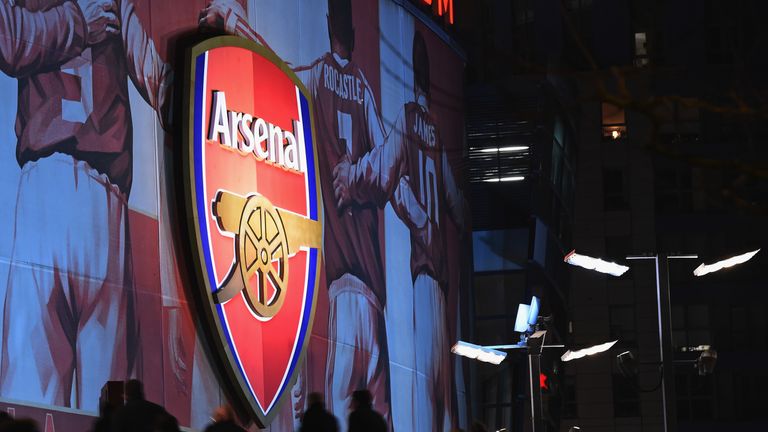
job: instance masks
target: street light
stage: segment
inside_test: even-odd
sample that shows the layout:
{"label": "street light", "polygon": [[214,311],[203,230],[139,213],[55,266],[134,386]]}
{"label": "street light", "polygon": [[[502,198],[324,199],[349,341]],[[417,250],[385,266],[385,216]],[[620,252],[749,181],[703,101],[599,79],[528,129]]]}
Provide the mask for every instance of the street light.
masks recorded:
{"label": "street light", "polygon": [[487,347],[477,345],[462,341],[459,341],[452,347],[451,352],[458,355],[477,360],[498,365],[506,358],[507,354],[501,351]]}
{"label": "street light", "polygon": [[574,360],[604,352],[608,350],[614,346],[619,340],[613,340],[615,341],[608,342],[590,347],[573,351],[569,350],[564,353],[561,357],[561,361],[566,362]]}
{"label": "street light", "polygon": [[[630,256],[625,258],[629,260],[654,260],[656,277],[658,321],[661,365],[663,371],[668,372],[661,375],[663,409],[665,432],[677,430],[674,388],[673,369],[671,327],[671,314],[669,276],[669,259],[697,259],[699,255],[682,255],[652,254],[654,255]],[[574,250],[564,258],[566,262],[589,269],[618,276],[624,273],[628,267],[605,261],[597,258],[586,257],[576,254]],[[703,264],[693,273],[699,276],[748,261],[761,249],[737,256],[708,266]],[[702,358],[703,365],[702,369],[712,368],[716,359],[716,351]],[[620,272],[609,271],[618,268],[611,265],[626,269]]]}
{"label": "street light", "polygon": [[518,314],[515,321],[515,331],[521,332],[521,341],[516,344],[485,346],[476,345],[459,340],[450,350],[455,354],[478,360],[496,364],[500,364],[507,355],[499,350],[519,349],[528,350],[528,365],[531,406],[532,432],[540,432],[546,430],[542,418],[542,403],[541,390],[538,380],[541,372],[540,363],[541,352],[545,348],[563,348],[565,345],[544,345],[547,330],[536,330],[535,326],[538,321],[538,315],[540,307],[540,302],[538,298],[533,296],[530,304],[521,304],[518,309]]}
{"label": "street light", "polygon": [[718,271],[725,268],[729,268],[735,265],[741,264],[746,262],[756,255],[761,250],[757,248],[757,250],[739,255],[711,264],[705,264],[703,263],[692,272],[696,276],[703,276],[710,273]]}
{"label": "street light", "polygon": [[566,255],[564,259],[566,263],[602,273],[610,274],[614,276],[622,276],[629,268],[629,267],[612,262],[605,261],[601,259],[579,254],[578,255],[574,249],[573,251]]}

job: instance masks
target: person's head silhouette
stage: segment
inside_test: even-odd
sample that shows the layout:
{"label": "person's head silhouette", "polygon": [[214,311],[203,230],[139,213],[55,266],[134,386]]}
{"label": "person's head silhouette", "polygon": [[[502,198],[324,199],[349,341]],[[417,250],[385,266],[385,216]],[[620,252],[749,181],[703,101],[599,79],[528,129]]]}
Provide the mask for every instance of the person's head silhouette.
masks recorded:
{"label": "person's head silhouette", "polygon": [[353,409],[371,408],[372,402],[372,396],[369,390],[358,390],[353,392],[352,399],[352,405]]}
{"label": "person's head silhouette", "polygon": [[133,379],[126,382],[124,389],[125,401],[144,400],[144,394],[143,385],[140,380]]}

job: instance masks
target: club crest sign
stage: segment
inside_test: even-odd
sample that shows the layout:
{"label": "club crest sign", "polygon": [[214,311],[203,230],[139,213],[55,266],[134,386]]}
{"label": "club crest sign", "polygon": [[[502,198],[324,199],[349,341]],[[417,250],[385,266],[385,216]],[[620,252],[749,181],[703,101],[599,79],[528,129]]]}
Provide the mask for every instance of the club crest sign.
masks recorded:
{"label": "club crest sign", "polygon": [[219,355],[231,385],[262,425],[269,424],[282,398],[288,398],[301,363],[311,328],[320,273],[322,242],[322,205],[312,124],[311,102],[307,91],[289,68],[271,52],[252,42],[230,36],[221,36],[196,44],[190,49],[185,104],[187,126],[184,137],[187,216],[198,285],[195,289],[209,333],[209,343]]}

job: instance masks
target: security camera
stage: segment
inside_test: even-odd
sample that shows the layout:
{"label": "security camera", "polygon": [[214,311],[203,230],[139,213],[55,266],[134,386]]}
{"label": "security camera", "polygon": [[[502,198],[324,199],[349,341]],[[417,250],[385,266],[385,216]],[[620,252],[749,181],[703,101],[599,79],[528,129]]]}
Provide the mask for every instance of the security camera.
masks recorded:
{"label": "security camera", "polygon": [[636,361],[633,355],[630,351],[626,351],[616,356],[617,364],[619,370],[624,377],[632,379],[638,375],[638,366]]}
{"label": "security camera", "polygon": [[713,349],[705,349],[700,355],[696,362],[696,366],[698,370],[698,374],[702,376],[712,374],[716,364],[717,360],[717,351]]}

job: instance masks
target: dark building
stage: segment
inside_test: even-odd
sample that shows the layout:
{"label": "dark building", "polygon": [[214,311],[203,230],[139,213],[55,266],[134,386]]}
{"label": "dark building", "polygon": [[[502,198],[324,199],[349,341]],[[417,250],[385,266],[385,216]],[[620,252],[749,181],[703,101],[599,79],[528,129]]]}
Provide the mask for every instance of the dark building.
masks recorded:
{"label": "dark building", "polygon": [[[765,246],[768,234],[764,221],[768,208],[766,126],[768,85],[765,80],[768,34],[762,21],[768,6],[760,2],[586,0],[486,1],[474,11],[475,29],[464,28],[469,53],[468,132],[471,177],[512,175],[512,170],[528,169],[525,182],[474,183],[472,198],[475,229],[520,232],[519,236],[490,234],[504,252],[525,260],[520,268],[482,274],[486,260],[475,241],[475,340],[490,344],[518,338],[511,329],[517,304],[540,292],[559,338],[569,347],[578,348],[616,339],[620,340],[609,353],[561,364],[558,352],[544,357],[543,369],[555,386],[543,390],[549,429],[567,431],[572,425],[593,431],[664,431],[664,412],[662,403],[656,274],[652,262],[626,261],[628,254],[699,254],[699,259],[670,261],[671,337],[676,366],[664,373],[674,388],[674,400],[666,411],[679,430],[765,430],[768,426],[766,386],[768,382],[765,278],[768,259],[763,251],[743,266],[702,277],[692,276],[694,267]],[[527,379],[524,358],[511,356],[499,367],[478,366],[475,400],[477,412],[490,427],[524,430],[530,410],[513,408],[527,402]],[[529,154],[516,160],[481,158],[473,154],[474,113],[482,113],[489,93],[511,108],[488,108],[515,136],[532,136]],[[570,250],[630,265],[630,271],[618,278],[572,267],[562,271],[555,262]],[[698,356],[689,349],[710,344],[720,355],[713,375],[700,376],[690,362]],[[616,366],[615,355],[630,350],[641,362],[637,380],[624,377]],[[537,246],[546,242],[549,260],[543,267],[537,259]],[[563,147],[552,145],[560,134],[561,123],[566,134]],[[499,291],[483,298],[488,286]],[[548,232],[542,240],[538,226]]]}
{"label": "dark building", "polygon": [[[508,2],[484,2],[468,11],[468,19],[459,30],[468,48],[468,85],[466,91],[468,167],[470,184],[468,198],[472,207],[474,265],[472,342],[488,345],[509,344],[520,340],[519,334],[513,331],[518,304],[529,303],[533,295],[543,299],[541,317],[547,317],[548,341],[563,341],[567,335],[568,271],[561,257],[569,250],[572,234],[576,140],[578,133],[573,80],[523,69],[510,56],[509,42],[517,39],[516,28],[510,30],[509,21],[512,11]],[[473,363],[472,414],[491,430],[520,430],[530,426],[528,365],[524,353],[511,352],[507,360],[498,366]],[[545,416],[559,418],[560,396],[557,366],[552,360],[562,353],[544,352],[542,367],[545,400],[558,400],[555,404],[545,403]],[[550,415],[549,406],[557,408]]]}

